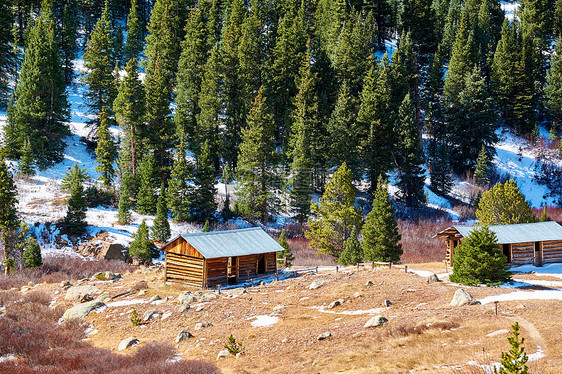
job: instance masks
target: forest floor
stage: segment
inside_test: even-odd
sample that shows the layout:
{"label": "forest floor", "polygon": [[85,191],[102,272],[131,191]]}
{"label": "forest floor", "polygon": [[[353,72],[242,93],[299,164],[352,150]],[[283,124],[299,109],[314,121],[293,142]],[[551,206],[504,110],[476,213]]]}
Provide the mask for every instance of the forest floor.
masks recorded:
{"label": "forest floor", "polygon": [[[319,274],[310,274],[245,289],[248,293],[239,294],[233,289],[204,292],[218,297],[201,303],[201,295],[196,295],[197,300],[187,311],[179,312],[178,295],[189,288],[165,283],[163,270],[142,268],[116,281],[86,281],[113,296],[129,289],[143,279],[149,287],[143,296],[136,294],[117,298],[87,316],[84,320],[88,335],[87,341],[97,347],[115,350],[121,340],[133,336],[141,342],[123,353],[128,354],[152,342],[174,343],[179,357],[187,359],[201,359],[217,363],[223,373],[484,373],[493,372],[493,364],[500,361],[501,352],[510,349],[507,340],[509,327],[516,321],[521,325],[532,373],[562,373],[562,341],[558,338],[562,325],[562,273],[558,267],[545,270],[547,274],[529,273],[514,276],[516,283],[507,287],[462,287],[483,304],[455,308],[449,305],[454,293],[461,286],[449,282],[443,263],[411,264],[406,274],[404,266],[391,268],[346,268],[336,273],[332,267],[322,267]],[[56,284],[40,284],[25,292],[43,291],[53,296],[52,306],[72,307],[72,302],[63,300],[65,292]],[[217,358],[230,333],[246,350],[238,357]],[[142,316],[153,310],[161,314],[140,326],[133,326],[130,320],[133,307]],[[389,320],[383,326],[364,328],[364,324],[374,315],[381,315]],[[181,330],[189,331],[194,337],[175,344],[176,337]],[[428,283],[425,276],[435,272],[443,281],[438,283]],[[315,280],[327,281],[319,289],[311,290],[308,286]],[[209,327],[196,330],[195,325],[201,322],[211,323]],[[341,305],[329,309],[329,304],[343,298]],[[332,335],[321,341],[318,336],[327,332]],[[162,300],[148,302],[156,294]],[[496,316],[494,301],[500,299]],[[389,300],[392,304],[386,308],[384,300]]]}

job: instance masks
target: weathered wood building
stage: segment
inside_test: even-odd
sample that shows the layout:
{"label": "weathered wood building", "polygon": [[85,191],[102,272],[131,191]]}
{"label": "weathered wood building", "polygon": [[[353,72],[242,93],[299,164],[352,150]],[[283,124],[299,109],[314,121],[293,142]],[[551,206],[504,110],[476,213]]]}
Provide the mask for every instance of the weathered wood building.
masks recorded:
{"label": "weathered wood building", "polygon": [[[562,226],[553,221],[545,222],[504,225],[490,225],[489,227],[496,235],[500,248],[510,264],[517,265],[532,264],[536,266],[541,266],[548,263],[562,262]],[[455,249],[460,243],[462,239],[468,236],[472,230],[480,226],[468,226],[454,225],[434,235],[434,238],[445,238],[447,247],[446,252],[446,260],[452,267]]]}
{"label": "weathered wood building", "polygon": [[186,234],[179,235],[160,248],[165,254],[165,280],[193,286],[205,288],[213,287],[219,284],[232,284],[262,274],[273,273],[277,271],[277,263],[276,258],[277,252],[284,250],[276,241],[260,228],[249,228],[233,230]]}

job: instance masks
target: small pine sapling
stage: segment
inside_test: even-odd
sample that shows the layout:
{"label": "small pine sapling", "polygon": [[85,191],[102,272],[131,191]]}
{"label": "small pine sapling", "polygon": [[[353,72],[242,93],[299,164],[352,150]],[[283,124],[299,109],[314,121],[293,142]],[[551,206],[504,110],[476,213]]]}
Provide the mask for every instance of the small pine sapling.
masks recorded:
{"label": "small pine sapling", "polygon": [[168,210],[166,205],[165,190],[163,185],[162,185],[158,199],[157,206],[157,215],[154,221],[153,226],[151,229],[151,234],[153,239],[160,242],[165,242],[169,239],[171,234],[170,229],[168,218]]}
{"label": "small pine sapling", "polygon": [[523,345],[525,340],[522,336],[519,340],[520,331],[519,333],[520,327],[517,321],[512,327],[512,335],[507,338],[511,347],[508,352],[502,352],[502,357],[499,370],[494,367],[494,374],[528,374],[528,368],[526,364],[528,360],[528,356],[524,351],[524,347]]}
{"label": "small pine sapling", "polygon": [[353,228],[351,236],[346,241],[344,249],[338,261],[343,265],[355,265],[363,261],[363,250],[357,238],[357,233],[356,228]]}
{"label": "small pine sapling", "polygon": [[142,324],[142,320],[139,316],[137,310],[134,308],[133,308],[130,319],[133,326],[138,326]]}
{"label": "small pine sapling", "polygon": [[547,212],[546,210],[546,206],[544,206],[542,211],[541,216],[539,221],[542,222],[547,222],[548,220]]}
{"label": "small pine sapling", "polygon": [[202,230],[202,232],[209,232],[211,231],[210,228],[209,220],[206,220],[204,226]]}
{"label": "small pine sapling", "polygon": [[242,343],[236,341],[232,334],[229,335],[227,343],[226,342],[224,346],[229,353],[234,356],[245,351]]}
{"label": "small pine sapling", "polygon": [[283,229],[278,240],[279,245],[284,248],[284,250],[279,252],[277,252],[277,258],[281,259],[285,259],[285,263],[288,268],[292,265],[292,261],[295,259],[290,249],[289,243],[287,242],[285,229]]}
{"label": "small pine sapling", "polygon": [[147,226],[144,220],[143,220],[136,233],[133,234],[134,240],[131,244],[129,250],[129,255],[142,261],[148,261],[155,256],[155,245],[150,241],[149,236],[149,231]]}
{"label": "small pine sapling", "polygon": [[558,138],[557,129],[555,124],[553,123],[549,132],[549,139],[552,141],[556,141]]}
{"label": "small pine sapling", "polygon": [[34,167],[34,158],[33,153],[30,142],[28,138],[24,144],[18,170],[18,174],[27,176],[31,176],[35,174]]}

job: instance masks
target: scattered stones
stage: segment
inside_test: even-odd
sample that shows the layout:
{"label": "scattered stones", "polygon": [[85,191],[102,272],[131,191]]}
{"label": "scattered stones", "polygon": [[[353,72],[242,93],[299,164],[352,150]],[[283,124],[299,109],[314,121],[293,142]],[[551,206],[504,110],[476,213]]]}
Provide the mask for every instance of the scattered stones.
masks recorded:
{"label": "scattered stones", "polygon": [[159,295],[155,295],[151,297],[148,302],[151,303],[155,301],[161,300],[161,297]]}
{"label": "scattered stones", "polygon": [[99,280],[106,281],[108,281],[121,278],[121,274],[117,273],[109,272],[111,271],[107,271],[105,272],[101,272],[97,273],[92,277]]}
{"label": "scattered stones", "polygon": [[76,286],[68,288],[65,296],[65,300],[74,301],[80,300],[84,295],[89,295],[93,296],[101,293],[101,292],[97,287],[90,285],[84,285],[80,286]]}
{"label": "scattered stones", "polygon": [[318,279],[316,280],[315,280],[310,284],[308,288],[311,290],[317,289],[321,287],[322,286],[328,282],[325,280]]}
{"label": "scattered stones", "polygon": [[332,336],[330,332],[324,332],[324,333],[319,335],[317,338],[318,340],[322,340],[327,339],[327,338]]}
{"label": "scattered stones", "polygon": [[480,304],[480,302],[474,299],[468,292],[463,289],[458,289],[455,293],[451,302],[450,303],[451,306],[456,306],[471,305]]}
{"label": "scattered stones", "polygon": [[231,356],[230,352],[227,350],[222,350],[218,353],[217,360],[218,360],[222,358],[225,358]]}
{"label": "scattered stones", "polygon": [[344,302],[344,299],[340,299],[336,300],[329,304],[327,308],[330,309],[334,308],[334,307],[338,306]]}
{"label": "scattered stones", "polygon": [[201,329],[213,326],[211,323],[207,322],[200,322],[195,325],[195,330],[201,330]]}
{"label": "scattered stones", "polygon": [[78,304],[69,309],[64,312],[63,319],[66,320],[79,319],[83,319],[87,316],[94,310],[105,306],[105,303],[99,300],[94,300],[84,303]]}
{"label": "scattered stones", "polygon": [[94,299],[90,294],[86,294],[82,296],[79,301],[82,303],[86,302],[91,301]]}
{"label": "scattered stones", "polygon": [[358,298],[362,297],[362,294],[358,292],[355,292],[353,295],[354,298]]}
{"label": "scattered stones", "polygon": [[380,315],[373,317],[366,322],[364,326],[364,328],[367,328],[380,326],[387,322],[389,320],[388,319]]}
{"label": "scattered stones", "polygon": [[200,291],[196,291],[195,290],[194,295],[199,296],[203,296],[204,292],[199,290]]}
{"label": "scattered stones", "polygon": [[231,295],[238,296],[248,293],[246,289],[242,287],[237,287],[239,288],[232,289],[230,292]]}
{"label": "scattered stones", "polygon": [[374,285],[374,283],[370,280],[368,280],[365,285],[365,287],[370,287]]}
{"label": "scattered stones", "polygon": [[180,293],[178,297],[178,301],[182,304],[189,304],[193,303],[197,301],[195,297],[191,295],[191,292],[187,291]]}
{"label": "scattered stones", "polygon": [[179,343],[183,341],[188,339],[193,338],[193,336],[190,332],[183,330],[178,334],[178,335],[175,341],[177,343]]}
{"label": "scattered stones", "polygon": [[436,274],[434,274],[430,275],[427,279],[427,283],[435,283],[440,282],[440,280]]}
{"label": "scattered stones", "polygon": [[179,313],[182,313],[190,309],[191,308],[189,304],[184,304],[180,305],[177,309]]}
{"label": "scattered stones", "polygon": [[70,281],[67,280],[62,282],[61,281],[60,286],[61,288],[66,289],[72,287],[72,283],[71,285]]}
{"label": "scattered stones", "polygon": [[144,314],[143,319],[145,322],[149,321],[157,317],[158,316],[162,315],[162,313],[154,310],[149,310]]}
{"label": "scattered stones", "polygon": [[385,300],[383,303],[384,306],[386,307],[390,307],[392,304],[393,303],[389,300]]}
{"label": "scattered stones", "polygon": [[137,295],[138,296],[142,296],[146,295],[148,291],[145,289],[141,290],[140,290]]}
{"label": "scattered stones", "polygon": [[197,307],[195,311],[198,312],[200,312],[204,310],[204,307],[202,306],[198,306],[200,307]]}
{"label": "scattered stones", "polygon": [[261,286],[267,285],[266,284],[266,282],[262,280],[263,281],[260,281],[258,285]]}
{"label": "scattered stones", "polygon": [[118,346],[118,351],[122,351],[139,343],[139,341],[137,338],[133,337],[129,337],[121,341]]}
{"label": "scattered stones", "polygon": [[200,299],[200,302],[207,302],[215,299],[218,298],[218,295],[214,293],[206,293],[208,294],[204,294]]}

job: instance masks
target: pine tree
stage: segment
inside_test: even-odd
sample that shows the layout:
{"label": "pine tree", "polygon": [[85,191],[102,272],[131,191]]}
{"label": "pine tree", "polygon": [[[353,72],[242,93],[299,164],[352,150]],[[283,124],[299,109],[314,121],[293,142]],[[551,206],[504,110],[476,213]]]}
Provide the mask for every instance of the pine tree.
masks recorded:
{"label": "pine tree", "polygon": [[97,166],[96,166],[95,170],[100,173],[99,180],[103,183],[104,188],[108,189],[111,187],[115,173],[113,165],[115,157],[115,146],[108,129],[109,124],[107,111],[106,111],[105,106],[100,114],[100,122],[97,133],[98,144],[95,150]]}
{"label": "pine tree", "polygon": [[12,10],[12,1],[8,0],[1,0],[0,3],[0,108],[4,108],[8,101],[10,95],[9,84],[9,79],[16,62],[16,57],[15,52],[11,45],[15,41],[11,31],[14,20],[14,13]]}
{"label": "pine tree", "polygon": [[476,168],[474,173],[474,177],[477,184],[484,185],[490,183],[491,179],[492,167],[491,162],[487,154],[485,146],[483,146],[478,156]]}
{"label": "pine tree", "polygon": [[182,141],[176,154],[167,191],[167,200],[173,219],[178,222],[184,222],[190,220],[192,217],[191,207],[192,199],[192,192],[193,188],[189,182],[192,178],[192,166],[186,158],[185,146]]}
{"label": "pine tree", "polygon": [[352,183],[352,174],[345,163],[337,169],[328,183],[326,184],[324,193],[317,203],[312,203],[310,208],[315,219],[309,218],[308,223],[309,229],[305,231],[306,238],[311,239],[310,246],[316,250],[320,254],[331,255],[334,259],[338,259],[345,246],[345,242],[349,239],[354,228],[360,227],[362,221],[362,217],[354,206],[355,200],[356,190]]}
{"label": "pine tree", "polygon": [[238,198],[238,205],[245,216],[250,219],[258,219],[265,223],[269,215],[274,213],[277,201],[274,189],[277,185],[277,179],[275,174],[274,163],[275,158],[272,119],[262,88],[258,93],[248,116],[248,123],[246,128],[242,129],[242,141],[238,158],[238,166],[237,170],[239,185],[237,192]]}
{"label": "pine tree", "polygon": [[137,259],[143,262],[149,262],[154,257],[156,246],[150,241],[149,234],[149,230],[144,219],[139,226],[137,232],[133,236],[134,240],[131,243],[129,249],[129,256],[133,258]]}
{"label": "pine tree", "polygon": [[31,176],[35,174],[34,165],[34,160],[33,151],[31,147],[31,142],[27,138],[22,149],[22,153],[20,159],[18,167],[18,174],[27,176]]}
{"label": "pine tree", "polygon": [[470,233],[455,250],[453,272],[450,276],[450,281],[470,285],[485,283],[489,283],[502,282],[508,280],[511,274],[506,265],[507,258],[500,250],[496,235],[486,225],[478,228],[473,229]]}
{"label": "pine tree", "polygon": [[76,54],[78,50],[77,40],[79,20],[78,19],[78,11],[76,1],[69,1],[64,6],[63,15],[61,25],[62,30],[60,30],[60,46],[62,54],[63,68],[64,70],[65,84],[71,84],[74,76],[74,65],[73,61],[76,57]]}
{"label": "pine tree", "polygon": [[159,242],[166,242],[170,238],[171,234],[170,227],[168,219],[168,210],[166,204],[165,189],[163,184],[160,189],[160,193],[158,198],[157,207],[157,214],[152,226],[151,231],[151,235],[153,239]]}
{"label": "pine tree", "polygon": [[398,132],[400,140],[398,154],[398,180],[397,185],[400,190],[397,196],[409,206],[421,204],[425,202],[424,187],[425,176],[421,165],[423,165],[422,153],[419,147],[420,142],[418,132],[418,126],[416,125],[414,109],[409,94],[406,94],[399,111],[398,122]]}
{"label": "pine tree", "polygon": [[125,170],[121,177],[121,181],[119,193],[118,216],[118,222],[122,224],[128,224],[131,220],[131,211],[130,213],[131,206],[131,202],[130,198],[132,197],[131,189],[132,187],[132,181],[133,177],[129,172]]}
{"label": "pine tree", "polygon": [[436,17],[434,9],[432,6],[432,0],[404,0],[403,5],[403,10],[401,16],[402,30],[410,30],[416,50],[422,55],[434,52],[437,46],[437,37],[435,27]]}
{"label": "pine tree", "polygon": [[547,106],[553,115],[554,122],[558,124],[562,124],[562,38],[557,39],[557,40],[554,52],[551,57],[550,66],[546,79],[546,85],[544,91],[545,96],[547,99]]}
{"label": "pine tree", "polygon": [[7,167],[5,160],[1,152],[0,153],[0,244],[0,248],[3,249],[4,259],[10,259],[14,260],[15,253],[14,242],[15,232],[19,224],[19,219],[17,215],[17,190],[11,174]]}
{"label": "pine tree", "polygon": [[125,69],[126,73],[119,87],[117,96],[113,104],[113,109],[117,121],[123,132],[123,137],[121,141],[120,161],[127,163],[127,170],[135,176],[137,172],[137,164],[141,151],[142,129],[145,108],[144,101],[144,89],[142,83],[139,78],[137,60],[134,58],[127,62]]}
{"label": "pine tree", "polygon": [[344,248],[338,260],[341,264],[346,265],[355,265],[363,261],[363,250],[357,238],[357,231],[356,227],[353,227],[350,238],[346,240]]}
{"label": "pine tree", "polygon": [[515,181],[509,180],[503,184],[499,182],[491,189],[483,193],[478,205],[476,212],[476,217],[481,225],[498,225],[537,222],[529,205],[519,190]]}
{"label": "pine tree", "polygon": [[15,102],[8,121],[13,130],[6,134],[5,143],[8,147],[7,152],[12,156],[19,156],[26,139],[30,140],[38,167],[43,168],[63,160],[65,146],[64,137],[70,133],[66,124],[69,114],[65,83],[59,53],[59,48],[56,37],[54,21],[52,15],[49,1],[44,0],[40,14],[27,35],[24,57],[15,94]]}
{"label": "pine tree", "polygon": [[137,199],[136,210],[141,214],[154,214],[156,211],[156,203],[155,192],[157,184],[157,181],[155,177],[156,163],[154,154],[150,153],[144,156],[139,167],[139,180],[140,186],[137,195]]}
{"label": "pine tree", "polygon": [[546,206],[544,206],[540,217],[539,222],[545,222],[549,221],[547,214]]}
{"label": "pine tree", "polygon": [[215,172],[209,156],[210,152],[208,142],[205,142],[203,146],[200,154],[197,158],[196,164],[195,181],[195,188],[192,201],[193,217],[196,222],[201,222],[214,219],[214,214],[217,208],[215,197],[217,191],[215,187]]}
{"label": "pine tree", "polygon": [[228,162],[224,164],[221,179],[224,184],[225,188],[225,197],[223,209],[221,213],[224,220],[230,220],[232,213],[230,207],[230,198],[228,189],[228,185],[232,180],[232,176]]}
{"label": "pine tree", "polygon": [[439,142],[432,140],[429,145],[429,155],[430,161],[429,165],[430,179],[430,184],[433,191],[439,195],[445,196],[451,191],[454,184],[452,180],[449,151],[449,146],[444,142]]}
{"label": "pine tree", "polygon": [[125,61],[129,61],[134,58],[137,59],[139,58],[142,52],[143,46],[142,33],[142,29],[138,15],[138,7],[137,0],[131,0],[130,5],[130,10],[127,19],[127,38],[125,46],[124,55]]}
{"label": "pine tree", "polygon": [[[86,44],[84,55],[84,67],[88,70],[83,74],[82,81],[88,88],[85,94],[85,100],[89,113],[95,116],[95,119],[87,121],[96,131],[100,123],[100,115],[103,108],[111,108],[114,100],[113,91],[114,78],[113,73],[115,65],[111,23],[108,5],[108,1],[106,1],[101,17],[96,24],[90,38]],[[108,113],[110,117],[113,113]]]}
{"label": "pine tree", "polygon": [[282,251],[277,252],[277,258],[280,259],[285,259],[285,263],[286,267],[290,267],[292,265],[292,261],[295,259],[290,249],[290,246],[286,239],[286,234],[285,229],[282,229],[282,231],[278,239],[278,242],[280,246],[284,248],[284,250]]}
{"label": "pine tree", "polygon": [[395,212],[388,193],[387,183],[381,178],[379,178],[373,200],[372,209],[366,216],[365,223],[361,232],[363,239],[363,249],[365,261],[373,261],[398,262],[403,252],[400,242],[401,238],[395,218]]}
{"label": "pine tree", "polygon": [[86,218],[87,204],[81,177],[80,174],[80,169],[76,163],[70,175],[70,197],[68,203],[68,209],[63,222],[64,229],[70,234],[80,235],[85,231],[87,224],[85,220]]}
{"label": "pine tree", "polygon": [[18,234],[16,247],[21,254],[22,252],[23,265],[27,268],[31,268],[38,267],[42,265],[42,259],[40,247],[36,239],[33,235],[29,226],[26,222],[21,222]]}
{"label": "pine tree", "polygon": [[212,231],[210,229],[210,225],[208,220],[206,220],[204,225],[202,229],[202,232],[208,232]]}
{"label": "pine tree", "polygon": [[507,338],[511,347],[509,351],[500,353],[502,357],[499,370],[494,366],[494,374],[528,374],[528,366],[525,364],[529,361],[523,345],[526,339],[522,338],[519,341],[520,329],[518,322],[512,325],[512,335]]}

